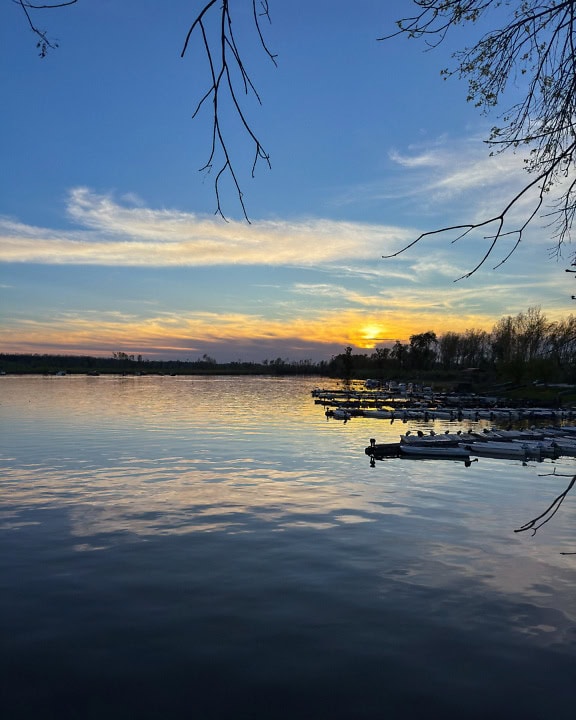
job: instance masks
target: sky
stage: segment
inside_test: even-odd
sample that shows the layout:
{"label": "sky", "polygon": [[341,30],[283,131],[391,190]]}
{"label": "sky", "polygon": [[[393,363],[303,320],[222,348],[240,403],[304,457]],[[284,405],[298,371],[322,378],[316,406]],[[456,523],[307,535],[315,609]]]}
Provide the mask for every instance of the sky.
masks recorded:
{"label": "sky", "polygon": [[[453,242],[454,234],[430,235],[401,255],[385,259],[426,231],[492,216],[526,181],[521,154],[491,157],[484,141],[498,117],[485,117],[467,99],[466,81],[439,75],[454,51],[473,42],[484,28],[463,28],[434,50],[406,37],[377,41],[414,9],[410,0],[269,0],[271,22],[261,23],[267,44],[276,57],[276,68],[254,37],[251,0],[233,0],[233,24],[242,59],[263,104],[240,94],[247,119],[270,157],[271,169],[260,161],[251,177],[253,147],[225,103],[222,127],[250,222],[245,219],[229,175],[222,175],[220,198],[225,220],[217,214],[214,181],[222,159],[217,156],[211,174],[201,170],[210,155],[212,124],[209,102],[193,117],[196,106],[211,84],[200,35],[194,34],[184,58],[180,56],[187,30],[203,3],[190,0],[80,0],[72,7],[35,13],[34,19],[60,46],[41,59],[21,8],[9,0],[0,0],[0,352],[108,355],[120,351],[153,359],[195,360],[207,354],[219,361],[276,359],[326,361],[350,344],[356,352],[370,352],[416,333],[491,329],[500,318],[538,306],[550,321],[573,313],[574,277],[566,273],[571,251],[555,258],[552,231],[545,219],[532,223],[515,253],[502,265],[515,239],[505,236],[487,262],[469,278],[459,279],[477,265],[487,248],[486,232]],[[523,89],[511,87],[509,100]]]}

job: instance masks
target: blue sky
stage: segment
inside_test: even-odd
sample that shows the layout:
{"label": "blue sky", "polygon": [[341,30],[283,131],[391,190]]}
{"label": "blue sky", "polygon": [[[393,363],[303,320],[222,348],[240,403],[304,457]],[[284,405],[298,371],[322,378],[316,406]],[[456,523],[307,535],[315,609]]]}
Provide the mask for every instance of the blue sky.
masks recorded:
{"label": "blue sky", "polygon": [[263,358],[328,359],[349,344],[364,352],[418,332],[491,328],[499,318],[538,305],[550,320],[572,313],[573,277],[564,273],[570,258],[550,259],[551,229],[535,222],[510,260],[494,271],[513,241],[505,238],[491,260],[469,279],[453,282],[476,265],[487,245],[481,234],[451,244],[449,236],[432,236],[396,259],[382,259],[427,230],[490,215],[523,183],[522,156],[489,157],[483,140],[497,119],[484,117],[466,99],[466,83],[439,77],[453,50],[474,41],[477,31],[469,27],[432,52],[405,38],[376,42],[413,8],[408,0],[341,2],[322,0],[270,0],[271,25],[264,25],[267,44],[278,55],[275,69],[253,38],[250,0],[234,2],[234,25],[247,69],[262,98],[262,107],[248,99],[246,112],[271,159],[271,171],[260,163],[254,179],[250,175],[252,150],[230,115],[226,127],[251,223],[246,222],[229,180],[222,185],[222,203],[228,222],[215,215],[214,176],[199,172],[209,153],[211,128],[208,107],[194,120],[191,116],[209,81],[198,36],[183,59],[179,56],[188,27],[202,3],[179,0],[81,0],[72,7],[35,15],[38,25],[59,41],[59,48],[41,60],[19,6],[6,0],[0,4],[0,69],[2,96],[0,115],[0,351],[9,352],[89,353],[108,356],[118,350],[150,357],[196,358],[206,353],[220,361]]}

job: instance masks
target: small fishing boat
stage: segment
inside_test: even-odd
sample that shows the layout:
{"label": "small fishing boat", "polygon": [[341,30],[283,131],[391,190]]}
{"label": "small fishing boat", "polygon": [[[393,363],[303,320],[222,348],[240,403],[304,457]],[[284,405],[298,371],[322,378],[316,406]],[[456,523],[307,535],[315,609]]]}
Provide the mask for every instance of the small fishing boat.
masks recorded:
{"label": "small fishing boat", "polygon": [[336,408],[338,409],[330,410],[326,411],[326,417],[335,419],[340,420],[344,420],[345,422],[351,419],[352,415],[350,411],[340,408]]}
{"label": "small fishing boat", "polygon": [[384,419],[393,419],[395,416],[395,411],[386,409],[364,409],[362,413],[364,417]]}
{"label": "small fishing boat", "polygon": [[[526,460],[528,458],[529,452],[524,444],[511,442],[497,442],[488,441],[484,442],[462,443],[458,446],[464,449],[471,455],[482,456],[496,458],[518,458]],[[531,454],[539,457],[539,452]]]}
{"label": "small fishing boat", "polygon": [[381,459],[385,457],[399,457],[400,453],[400,442],[393,442],[376,444],[375,441],[371,441],[371,445],[365,448],[365,454],[377,459]]}
{"label": "small fishing boat", "polygon": [[432,458],[441,458],[445,459],[452,458],[465,459],[469,457],[470,453],[464,448],[457,446],[420,445],[408,443],[400,443],[400,454],[413,457]]}

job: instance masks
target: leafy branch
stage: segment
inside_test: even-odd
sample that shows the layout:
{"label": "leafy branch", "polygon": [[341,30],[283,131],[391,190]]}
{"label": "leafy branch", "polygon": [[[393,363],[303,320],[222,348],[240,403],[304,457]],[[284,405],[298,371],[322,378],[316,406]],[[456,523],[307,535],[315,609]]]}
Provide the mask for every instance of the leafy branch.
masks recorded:
{"label": "leafy branch", "polygon": [[[474,230],[496,224],[496,233],[485,238],[492,241],[480,262],[460,279],[470,276],[486,262],[500,239],[506,236],[517,236],[511,251],[496,267],[507,261],[519,245],[527,226],[541,210],[546,197],[558,190],[544,216],[553,227],[554,253],[559,256],[565,243],[570,241],[572,224],[576,213],[576,180],[574,176],[576,161],[576,95],[575,0],[523,0],[504,24],[483,36],[475,45],[454,54],[456,69],[444,69],[441,74],[447,78],[455,75],[468,81],[468,99],[486,113],[497,106],[509,84],[520,79],[523,85],[522,98],[501,116],[502,126],[493,127],[487,142],[493,149],[491,154],[527,147],[528,155],[524,162],[526,171],[534,176],[514,195],[501,212],[475,223],[458,224],[423,233],[414,241],[388,257],[399,255],[427,236],[455,230],[462,231],[456,241]],[[387,40],[400,35],[423,39],[430,48],[438,46],[454,28],[465,23],[476,23],[488,10],[511,6],[496,0],[413,0],[422,11],[397,22],[397,31],[380,39]],[[508,215],[531,190],[538,190],[525,220],[511,230],[504,229]]]}

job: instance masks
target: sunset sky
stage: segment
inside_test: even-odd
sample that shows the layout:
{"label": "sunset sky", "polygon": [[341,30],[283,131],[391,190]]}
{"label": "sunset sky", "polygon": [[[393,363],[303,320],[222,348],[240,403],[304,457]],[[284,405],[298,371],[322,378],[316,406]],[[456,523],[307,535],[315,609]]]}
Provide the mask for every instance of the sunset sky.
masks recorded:
{"label": "sunset sky", "polygon": [[525,181],[521,154],[491,157],[483,140],[499,118],[482,116],[466,99],[467,83],[439,77],[455,49],[473,42],[480,29],[468,28],[434,51],[404,37],[378,43],[413,6],[408,0],[269,0],[272,24],[263,23],[265,37],[279,64],[276,69],[253,37],[251,0],[235,0],[234,27],[246,67],[262,99],[262,107],[249,98],[245,111],[271,159],[271,170],[261,163],[251,178],[252,148],[230,114],[225,129],[251,223],[246,222],[228,177],[223,180],[221,199],[227,222],[215,214],[214,172],[198,172],[209,156],[212,123],[208,106],[193,120],[194,107],[210,86],[199,35],[183,59],[179,56],[188,29],[202,3],[189,0],[81,0],[73,7],[37,13],[34,18],[60,45],[43,60],[17,3],[0,2],[0,69],[2,100],[0,112],[0,351],[105,355],[120,351],[156,358],[196,359],[206,353],[219,360],[328,359],[349,344],[363,352],[419,332],[491,328],[500,317],[538,306],[550,320],[573,312],[574,277],[565,273],[571,249],[559,260],[549,251],[555,244],[546,220],[532,224],[515,254],[499,268],[516,238],[505,237],[487,263],[471,277],[454,282],[478,263],[487,248],[486,232],[451,243],[454,235],[431,236],[395,259],[383,259],[425,231],[494,214]]}

